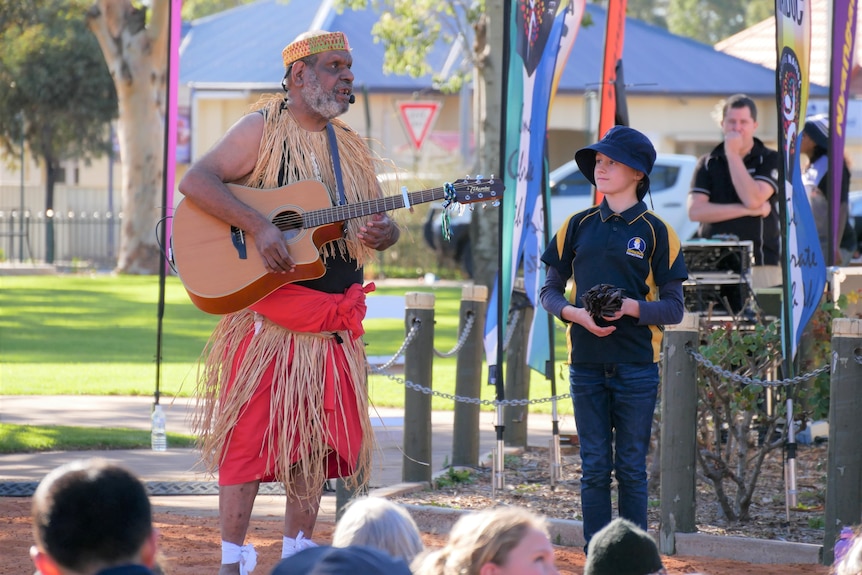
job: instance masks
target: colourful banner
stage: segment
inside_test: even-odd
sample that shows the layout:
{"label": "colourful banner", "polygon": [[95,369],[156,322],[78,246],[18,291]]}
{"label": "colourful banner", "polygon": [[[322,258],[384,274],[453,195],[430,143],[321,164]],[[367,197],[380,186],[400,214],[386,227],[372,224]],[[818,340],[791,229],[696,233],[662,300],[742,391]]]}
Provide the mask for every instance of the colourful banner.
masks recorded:
{"label": "colourful banner", "polygon": [[[624,39],[626,0],[608,0],[604,55],[599,104],[599,122],[597,135],[599,140],[612,127],[617,124],[617,113],[618,91],[617,73],[621,70]],[[597,204],[602,201],[603,195],[593,188],[593,203]]]}
{"label": "colourful banner", "polygon": [[[834,0],[832,7],[832,40],[830,80],[830,106],[829,119],[830,133],[828,155],[829,165],[828,172],[830,181],[827,185],[829,191],[830,235],[829,245],[833,255],[837,254],[841,239],[838,233],[840,223],[840,196],[842,181],[848,105],[853,59],[858,7],[857,0]],[[835,259],[836,266],[841,259]]]}
{"label": "colourful banner", "polygon": [[[536,316],[547,316],[538,304],[537,296],[543,277],[539,258],[548,240],[545,228],[545,207],[548,203],[546,152],[546,135],[549,107],[558,71],[557,59],[566,57],[583,15],[585,0],[576,0],[559,4],[537,0],[517,0],[509,17],[508,33],[505,50],[508,55],[508,65],[504,80],[506,100],[503,138],[504,154],[504,180],[507,191],[503,200],[500,230],[501,272],[494,288],[485,326],[485,348],[489,369],[489,383],[498,384],[496,367],[505,324],[497,319],[508,314],[515,277],[522,263],[527,297],[536,310]],[[550,344],[532,337],[532,355],[550,357]],[[535,360],[544,374],[547,361]],[[498,385],[498,396],[502,397],[502,390]]]}
{"label": "colourful banner", "polygon": [[811,23],[809,9],[802,10],[803,4],[776,0],[776,42],[778,58],[776,72],[776,87],[778,116],[781,183],[780,191],[785,209],[784,240],[784,280],[783,351],[788,370],[796,353],[803,329],[819,305],[825,284],[825,265],[819,244],[816,227],[801,178],[800,161],[800,141],[808,95]]}

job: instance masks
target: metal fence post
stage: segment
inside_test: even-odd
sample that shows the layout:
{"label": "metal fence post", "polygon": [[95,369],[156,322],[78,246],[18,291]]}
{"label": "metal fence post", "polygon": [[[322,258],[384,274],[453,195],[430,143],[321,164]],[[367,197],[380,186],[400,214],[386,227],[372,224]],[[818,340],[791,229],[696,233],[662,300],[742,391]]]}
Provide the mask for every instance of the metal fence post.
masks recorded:
{"label": "metal fence post", "polygon": [[862,320],[841,318],[832,321],[832,353],[830,389],[828,456],[824,540],[822,554],[823,564],[830,565],[834,558],[834,544],[842,526],[852,526],[862,522],[862,493],[860,487],[862,480],[862,397],[860,391],[862,380]]}
{"label": "metal fence post", "polygon": [[[468,317],[472,317],[473,321],[471,330],[457,356],[455,392],[457,396],[480,398],[483,349],[483,330],[485,322],[488,288],[483,285],[469,285],[462,288],[459,335],[463,333]],[[480,404],[455,402],[454,409],[453,444],[452,464],[462,466],[474,466],[478,464],[479,452],[479,424]]]}
{"label": "metal fence post", "polygon": [[[402,480],[406,482],[430,482],[432,477],[431,456],[431,395],[407,388],[405,390],[403,445],[404,450],[402,472]],[[434,336],[434,311],[435,295],[428,293],[408,292],[405,296],[405,333],[409,332],[415,321],[420,321],[421,325],[412,344],[406,348],[404,365],[405,381],[428,388],[432,388],[432,371]]]}
{"label": "metal fence post", "polygon": [[659,545],[661,553],[671,555],[675,553],[675,532],[689,533],[696,531],[695,519],[697,394],[697,368],[695,360],[686,350],[687,345],[697,350],[699,329],[699,315],[687,312],[680,324],[667,326],[665,330],[662,368],[660,450],[660,484],[661,518]]}

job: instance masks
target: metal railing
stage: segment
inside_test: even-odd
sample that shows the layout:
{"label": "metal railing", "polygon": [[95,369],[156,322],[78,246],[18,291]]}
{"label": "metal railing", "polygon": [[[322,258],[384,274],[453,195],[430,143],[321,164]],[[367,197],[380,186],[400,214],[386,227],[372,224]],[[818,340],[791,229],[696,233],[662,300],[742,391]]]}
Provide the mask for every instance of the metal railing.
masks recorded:
{"label": "metal railing", "polygon": [[53,242],[53,263],[108,269],[115,267],[118,250],[122,214],[96,211],[76,211],[56,212],[49,219],[44,212],[22,211],[18,208],[5,209],[0,207],[0,261],[27,263],[46,263],[49,257],[48,245]]}

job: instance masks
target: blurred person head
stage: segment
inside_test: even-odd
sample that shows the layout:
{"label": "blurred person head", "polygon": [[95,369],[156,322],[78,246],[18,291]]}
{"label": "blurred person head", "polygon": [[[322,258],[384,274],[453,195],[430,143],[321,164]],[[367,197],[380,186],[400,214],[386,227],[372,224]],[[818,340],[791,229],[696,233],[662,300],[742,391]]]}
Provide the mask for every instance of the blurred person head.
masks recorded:
{"label": "blurred person head", "polygon": [[403,559],[409,564],[424,548],[416,523],[404,507],[381,497],[362,497],[351,502],[338,522],[333,535],[332,546],[337,547],[345,547],[356,545],[372,547],[383,551],[394,557]]}
{"label": "blurred person head", "polygon": [[402,559],[391,557],[382,550],[355,545],[346,547],[323,546],[304,549],[292,556],[281,560],[272,571],[270,575],[411,575],[410,569]]}
{"label": "blurred person head", "polygon": [[827,114],[820,114],[807,119],[803,127],[800,151],[812,159],[828,153],[829,137],[829,122]]}
{"label": "blurred person head", "polygon": [[862,575],[862,537],[859,530],[858,530],[850,541],[850,545],[840,558],[836,557],[836,561],[833,566],[832,575]]}
{"label": "blurred person head", "polygon": [[549,539],[547,524],[544,519],[523,508],[515,507],[506,507],[465,514],[459,519],[453,527],[446,545],[441,549],[419,556],[412,566],[416,575],[541,575],[558,574],[554,561],[554,551]]}
{"label": "blurred person head", "polygon": [[59,467],[47,474],[37,488],[32,500],[32,521],[35,544],[31,549],[31,557],[41,575],[90,575],[111,567],[134,564],[152,568],[156,562],[156,534],[152,525],[151,505],[145,488],[141,481],[127,469],[103,459],[95,458],[74,461]]}
{"label": "blurred person head", "polygon": [[739,133],[744,143],[743,148],[748,151],[753,145],[755,132],[758,126],[757,117],[757,108],[755,102],[745,94],[736,94],[728,98],[722,103],[720,123],[723,135],[732,132]]}
{"label": "blurred person head", "polygon": [[650,535],[633,523],[625,519],[616,518],[594,535],[588,546],[584,575],[662,575],[666,573],[656,544]]}

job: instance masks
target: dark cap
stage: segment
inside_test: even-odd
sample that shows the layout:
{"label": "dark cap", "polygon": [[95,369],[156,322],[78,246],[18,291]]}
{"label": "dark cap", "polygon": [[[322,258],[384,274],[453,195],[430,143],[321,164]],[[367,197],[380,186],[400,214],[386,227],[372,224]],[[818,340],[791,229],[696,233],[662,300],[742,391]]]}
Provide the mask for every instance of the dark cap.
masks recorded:
{"label": "dark cap", "polygon": [[818,146],[828,150],[829,126],[828,117],[824,114],[820,114],[812,117],[806,121],[803,128],[803,132]]}
{"label": "dark cap", "polygon": [[583,575],[647,575],[660,574],[665,572],[656,544],[649,534],[628,520],[616,518],[593,536],[587,548],[588,553]]}
{"label": "dark cap", "polygon": [[575,159],[583,175],[595,186],[595,179],[594,174],[597,151],[616,161],[644,173],[643,183],[638,186],[637,192],[638,200],[642,200],[649,189],[649,175],[653,167],[656,157],[656,152],[653,145],[647,137],[638,131],[625,126],[614,126],[606,132],[604,136],[599,142],[576,151]]}
{"label": "dark cap", "polygon": [[281,560],[275,567],[270,575],[355,575],[359,574],[376,575],[410,575],[411,571],[403,560],[394,558],[383,552],[369,547],[359,546],[352,546],[340,548],[328,546],[307,548],[290,557]]}

